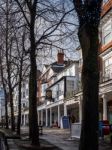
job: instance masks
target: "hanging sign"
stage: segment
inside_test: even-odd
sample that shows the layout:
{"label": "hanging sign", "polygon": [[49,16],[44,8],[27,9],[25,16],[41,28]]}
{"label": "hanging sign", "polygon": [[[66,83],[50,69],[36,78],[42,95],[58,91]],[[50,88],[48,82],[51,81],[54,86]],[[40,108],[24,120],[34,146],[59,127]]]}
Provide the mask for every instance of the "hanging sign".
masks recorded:
{"label": "hanging sign", "polygon": [[48,89],[47,91],[46,89],[46,98],[47,100],[51,100],[52,98],[52,90]]}

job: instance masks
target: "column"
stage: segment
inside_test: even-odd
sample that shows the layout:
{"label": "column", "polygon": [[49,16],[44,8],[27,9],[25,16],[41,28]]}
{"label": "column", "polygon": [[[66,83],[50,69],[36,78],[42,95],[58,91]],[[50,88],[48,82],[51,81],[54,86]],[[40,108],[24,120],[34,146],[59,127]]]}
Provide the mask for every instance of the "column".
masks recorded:
{"label": "column", "polygon": [[39,124],[39,111],[37,113],[38,115],[38,119],[37,117],[38,121],[38,126]]}
{"label": "column", "polygon": [[28,117],[28,113],[26,116],[26,124],[28,127],[29,118]]}
{"label": "column", "polygon": [[58,127],[60,127],[60,105],[58,105]]}
{"label": "column", "polygon": [[52,126],[52,108],[50,108],[50,126]]}
{"label": "column", "polygon": [[64,104],[64,116],[67,116],[67,107],[65,103]]}
{"label": "column", "polygon": [[104,95],[102,96],[103,100],[103,120],[107,120],[107,104],[106,95]]}
{"label": "column", "polygon": [[25,113],[23,116],[23,124],[25,127]]}
{"label": "column", "polygon": [[23,125],[23,115],[21,115],[21,125]]}
{"label": "column", "polygon": [[46,128],[48,125],[48,109],[46,109]]}
{"label": "column", "polygon": [[41,125],[43,125],[43,110],[41,110]]}
{"label": "column", "polygon": [[82,120],[82,99],[80,99],[79,104],[79,121],[81,124]]}

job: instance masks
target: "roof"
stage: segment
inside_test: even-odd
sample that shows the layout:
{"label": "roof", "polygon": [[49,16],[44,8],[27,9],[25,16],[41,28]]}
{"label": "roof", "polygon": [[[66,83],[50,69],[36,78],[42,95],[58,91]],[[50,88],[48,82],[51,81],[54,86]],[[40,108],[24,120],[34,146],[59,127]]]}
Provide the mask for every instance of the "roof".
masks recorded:
{"label": "roof", "polygon": [[58,64],[58,62],[55,62],[49,65],[44,65],[46,68],[47,66],[46,71],[46,72],[45,71],[42,75],[41,73],[41,77],[45,74],[47,74],[45,73],[49,71],[48,70],[51,68],[54,72],[55,73],[60,73],[61,72],[72,64],[74,63],[78,63],[78,60],[72,61],[74,60],[66,60],[65,59],[64,64]]}
{"label": "roof", "polygon": [[54,72],[57,73],[61,72],[64,68],[65,67],[56,67],[58,66],[54,67],[53,66],[51,67]]}
{"label": "roof", "polygon": [[58,64],[57,60],[56,62],[55,62],[49,65],[51,65],[51,66],[55,65],[60,66],[66,65],[68,61],[64,61],[64,64]]}

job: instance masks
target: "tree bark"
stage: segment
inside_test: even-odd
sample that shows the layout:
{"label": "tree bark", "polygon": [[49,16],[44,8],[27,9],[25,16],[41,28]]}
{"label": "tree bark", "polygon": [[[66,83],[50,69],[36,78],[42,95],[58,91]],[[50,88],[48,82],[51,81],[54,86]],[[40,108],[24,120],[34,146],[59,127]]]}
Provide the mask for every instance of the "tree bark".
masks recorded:
{"label": "tree bark", "polygon": [[99,87],[99,77],[98,58],[98,47],[99,43],[98,36],[98,28],[91,24],[86,24],[80,28],[79,29],[79,34],[78,32],[79,40],[81,45],[83,58],[82,80],[83,94],[83,105],[82,110],[83,108],[82,115],[82,125],[80,143],[79,150],[98,150],[98,119],[99,121],[98,112],[98,103],[99,97],[98,99]]}
{"label": "tree bark", "polygon": [[31,68],[29,82],[29,107],[30,105],[29,110],[29,131],[30,137],[32,141],[33,146],[34,145],[36,145],[40,146],[39,139],[38,125],[37,122],[37,101],[36,97],[37,93],[37,89],[36,72],[37,68],[36,70],[36,62],[35,55],[33,54],[31,54]]}
{"label": "tree bark", "polygon": [[82,77],[83,98],[82,111],[82,120],[81,135],[80,139],[79,150],[98,150],[98,125],[99,115],[98,110],[99,90],[99,82],[98,53],[99,44],[98,35],[98,29],[100,21],[101,8],[102,4],[102,0],[84,0],[86,1],[78,0],[73,0],[74,5],[78,16],[79,24],[79,28],[78,35],[82,51],[83,60]]}
{"label": "tree bark", "polygon": [[18,97],[18,114],[17,127],[17,134],[20,135],[21,133],[20,129],[21,125],[21,86],[22,76],[21,71],[19,75],[19,79],[18,92],[19,92]]}
{"label": "tree bark", "polygon": [[29,107],[30,105],[29,110],[29,135],[31,139],[32,143],[32,145],[36,145],[40,146],[39,137],[39,133],[37,119],[37,72],[36,55],[36,47],[34,29],[35,24],[36,8],[37,0],[35,0],[33,6],[33,7],[30,13],[31,13],[30,28],[30,43],[31,47],[30,56],[30,61],[31,67],[29,81]]}
{"label": "tree bark", "polygon": [[8,81],[9,93],[10,104],[11,116],[11,130],[14,131],[15,131],[15,124],[14,115],[13,100],[13,91],[11,83],[11,73],[10,69],[9,54],[9,46],[8,48],[9,44],[8,46],[9,34],[9,10],[8,6],[9,8],[8,4],[9,6],[9,1],[7,0],[6,3],[6,62],[7,70],[7,74],[8,78],[7,76]]}
{"label": "tree bark", "polygon": [[3,66],[2,61],[2,52],[0,50],[0,61],[1,67],[0,65],[1,78],[4,91],[5,101],[5,117],[6,129],[8,129],[9,128],[8,123],[8,116],[7,103],[8,97],[6,89],[6,86],[4,82],[4,75],[3,68],[2,64]]}
{"label": "tree bark", "polygon": [[14,112],[13,99],[12,89],[10,87],[9,92],[10,103],[11,117],[11,130],[14,131],[15,131],[15,123]]}
{"label": "tree bark", "polygon": [[5,117],[6,129],[10,128],[9,127],[8,120],[8,115],[7,102],[8,97],[6,91],[7,90],[4,90],[5,96]]}

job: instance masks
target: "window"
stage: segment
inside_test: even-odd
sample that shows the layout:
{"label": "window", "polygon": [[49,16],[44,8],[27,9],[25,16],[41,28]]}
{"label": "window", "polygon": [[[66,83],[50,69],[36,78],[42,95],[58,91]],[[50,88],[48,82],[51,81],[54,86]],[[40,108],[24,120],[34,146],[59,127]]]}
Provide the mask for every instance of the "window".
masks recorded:
{"label": "window", "polygon": [[103,0],[103,4],[104,4],[109,1],[107,0]]}
{"label": "window", "polygon": [[29,93],[29,89],[26,89],[26,95],[27,97]]}
{"label": "window", "polygon": [[60,96],[64,94],[64,81],[61,81],[58,86],[58,88],[59,94],[58,92],[59,96]]}
{"label": "window", "polygon": [[26,105],[24,104],[26,103],[23,103],[23,107],[24,109]]}
{"label": "window", "polygon": [[25,83],[23,83],[22,86],[22,88],[25,88]]}
{"label": "window", "polygon": [[103,44],[108,44],[112,39],[111,34],[112,36],[112,21],[110,20],[103,26],[102,31],[102,38]]}
{"label": "window", "polygon": [[59,100],[59,97],[64,94],[64,80],[63,80],[59,82],[51,88],[52,92],[52,98],[56,100],[55,101]]}
{"label": "window", "polygon": [[105,80],[107,80],[112,79],[112,57],[110,57],[104,61],[104,76]]}
{"label": "window", "polygon": [[67,80],[67,91],[73,91],[74,89],[75,84],[74,86],[74,80]]}
{"label": "window", "polygon": [[46,84],[42,84],[42,96],[45,96],[47,87],[47,82]]}
{"label": "window", "polygon": [[25,98],[25,91],[23,91],[23,98]]}

